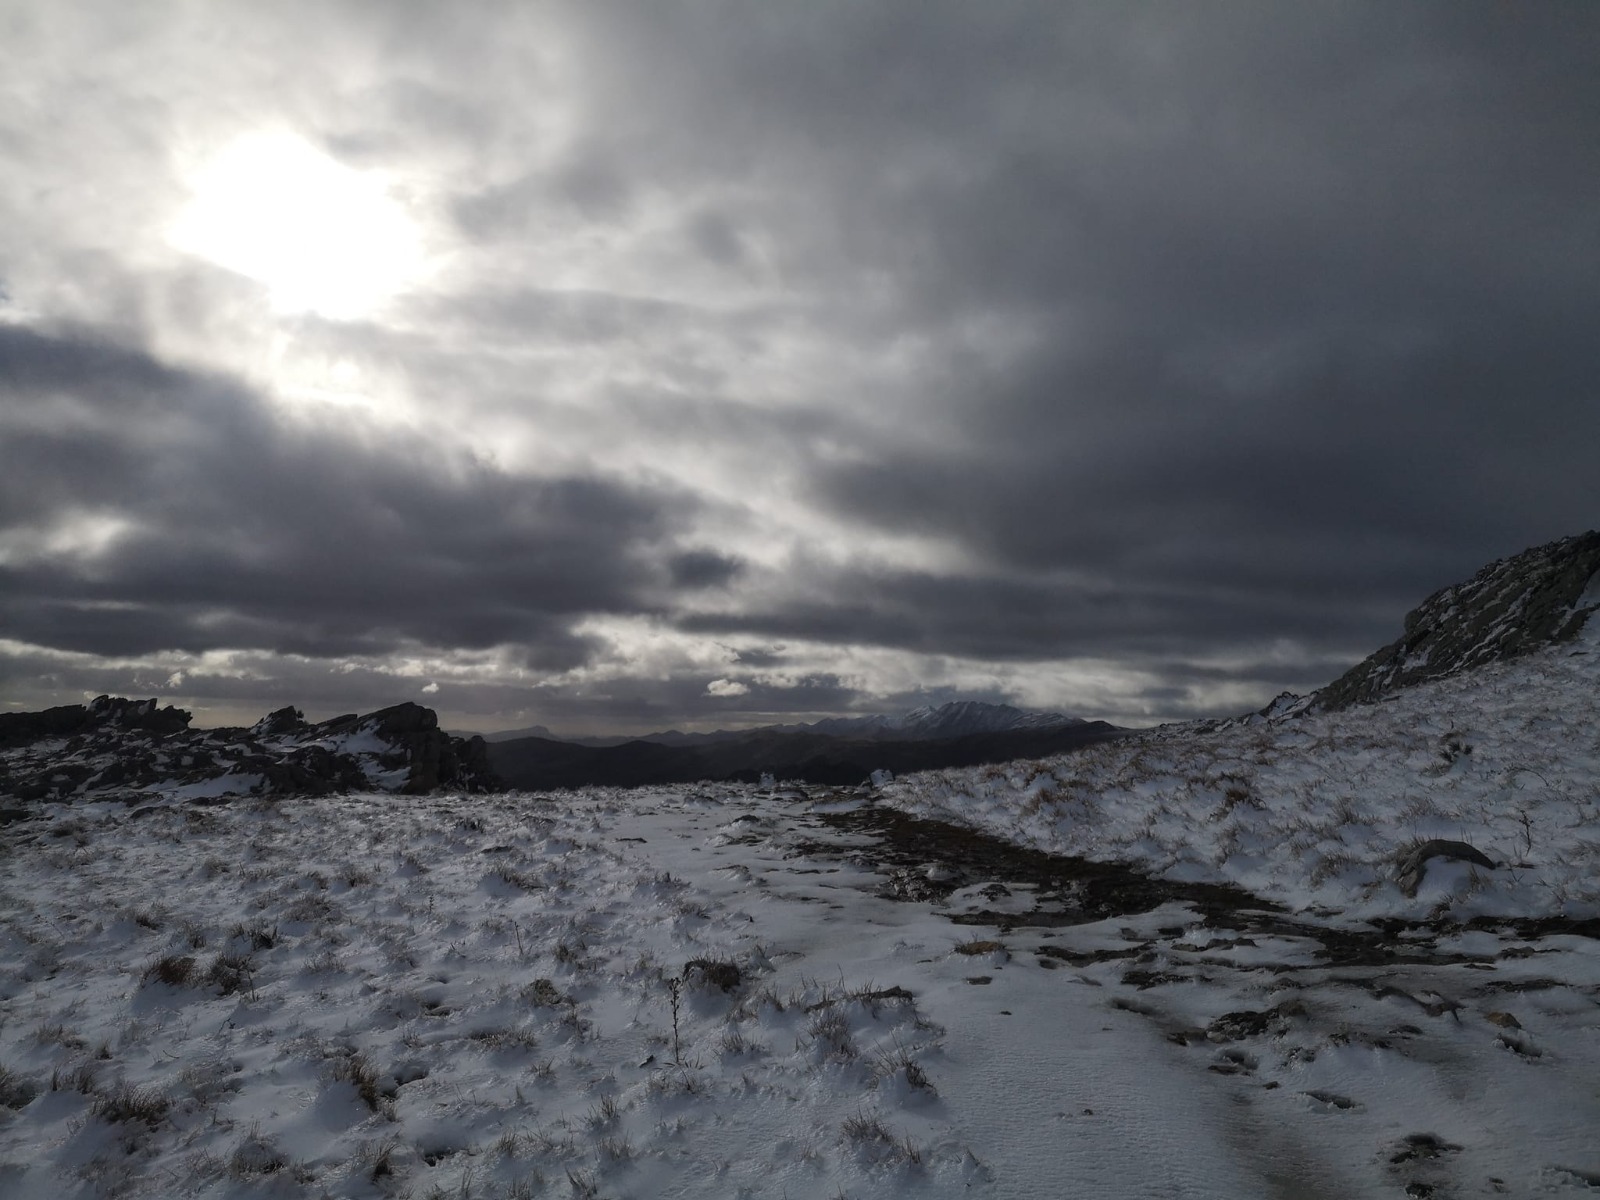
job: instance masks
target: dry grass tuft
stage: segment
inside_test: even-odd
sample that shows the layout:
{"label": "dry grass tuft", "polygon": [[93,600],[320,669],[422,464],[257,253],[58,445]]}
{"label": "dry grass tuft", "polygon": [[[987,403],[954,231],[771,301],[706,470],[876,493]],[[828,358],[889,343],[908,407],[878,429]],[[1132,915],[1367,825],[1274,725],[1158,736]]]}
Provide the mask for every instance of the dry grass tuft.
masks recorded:
{"label": "dry grass tuft", "polygon": [[361,1100],[374,1112],[382,1112],[384,1093],[380,1087],[378,1072],[362,1054],[358,1052],[334,1058],[331,1076],[335,1082],[349,1082],[354,1086]]}
{"label": "dry grass tuft", "polygon": [[152,981],[174,987],[189,987],[196,981],[196,959],[191,956],[165,955],[153,961],[143,972],[143,982]]}
{"label": "dry grass tuft", "polygon": [[96,1094],[91,1104],[91,1114],[113,1124],[140,1123],[152,1129],[164,1119],[171,1106],[171,1101],[163,1094],[152,1089],[141,1089],[122,1082],[107,1092]]}
{"label": "dry grass tuft", "polygon": [[958,945],[953,948],[956,953],[971,956],[996,952],[1004,949],[1003,944],[998,941],[986,939],[975,939]]}

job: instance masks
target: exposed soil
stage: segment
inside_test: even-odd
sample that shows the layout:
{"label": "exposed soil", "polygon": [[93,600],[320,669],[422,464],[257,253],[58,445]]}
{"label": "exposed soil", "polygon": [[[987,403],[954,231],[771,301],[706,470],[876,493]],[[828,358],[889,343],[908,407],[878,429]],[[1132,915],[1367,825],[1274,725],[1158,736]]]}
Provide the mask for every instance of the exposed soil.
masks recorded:
{"label": "exposed soil", "polygon": [[[940,900],[961,888],[991,882],[1032,885],[1039,904],[1050,906],[1024,914],[982,910],[953,916],[958,923],[998,926],[1003,930],[1019,926],[1058,926],[1080,924],[1119,915],[1146,912],[1172,900],[1184,901],[1208,917],[1252,908],[1268,912],[1281,911],[1280,907],[1229,885],[1169,882],[1150,877],[1125,864],[1054,855],[1014,845],[966,827],[912,817],[893,809],[867,805],[851,811],[818,813],[818,818],[829,827],[877,838],[874,845],[844,852],[846,857],[884,872],[888,881],[878,894],[901,900]],[[823,842],[801,845],[804,853],[839,855],[839,847]]]}
{"label": "exposed soil", "polygon": [[[1019,928],[1058,928],[1147,912],[1172,901],[1191,906],[1206,927],[1309,941],[1323,966],[1471,965],[1493,963],[1496,957],[1438,950],[1437,939],[1465,928],[1494,930],[1533,940],[1556,934],[1600,938],[1600,921],[1549,917],[1532,920],[1477,918],[1469,924],[1383,919],[1361,928],[1332,927],[1295,918],[1277,904],[1230,885],[1170,881],[1152,877],[1125,863],[1094,861],[1020,847],[964,826],[913,817],[894,809],[869,805],[847,811],[814,813],[814,818],[830,828],[873,839],[869,844],[846,848],[827,841],[804,842],[796,849],[807,856],[841,857],[876,871],[885,879],[877,894],[902,901],[940,901],[961,889],[990,883],[994,899],[1015,894],[1005,885],[1031,887],[1035,906],[1028,912],[970,909],[950,914],[953,923],[991,927],[1007,932]],[[1095,958],[1137,957],[1149,943],[1095,953]],[[1078,957],[1046,944],[1039,954],[1074,963]],[[1183,927],[1160,930],[1164,937],[1180,936]],[[1203,950],[1236,944],[1222,941],[1195,948]],[[1298,968],[1285,964],[1264,969],[1288,971]]]}

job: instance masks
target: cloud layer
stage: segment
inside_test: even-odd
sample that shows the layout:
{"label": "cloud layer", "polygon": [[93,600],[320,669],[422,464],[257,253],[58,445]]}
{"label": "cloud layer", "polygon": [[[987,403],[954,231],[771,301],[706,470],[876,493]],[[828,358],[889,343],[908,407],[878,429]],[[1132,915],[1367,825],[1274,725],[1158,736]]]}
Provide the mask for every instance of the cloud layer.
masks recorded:
{"label": "cloud layer", "polygon": [[[1405,609],[1490,559],[1594,524],[1600,171],[1600,15],[1578,2],[1513,14],[1494,4],[1161,7],[857,3],[211,5],[195,11],[60,4],[7,18],[17,71],[0,131],[0,702],[30,707],[97,690],[157,690],[224,720],[291,699],[324,710],[421,695],[459,724],[601,730],[750,722],[978,694],[1134,722],[1234,710],[1322,682],[1393,634]],[[366,180],[406,217],[425,261],[405,290],[338,320],[284,303],[282,289],[190,253],[174,233],[220,154],[262,135],[294,139]]]}

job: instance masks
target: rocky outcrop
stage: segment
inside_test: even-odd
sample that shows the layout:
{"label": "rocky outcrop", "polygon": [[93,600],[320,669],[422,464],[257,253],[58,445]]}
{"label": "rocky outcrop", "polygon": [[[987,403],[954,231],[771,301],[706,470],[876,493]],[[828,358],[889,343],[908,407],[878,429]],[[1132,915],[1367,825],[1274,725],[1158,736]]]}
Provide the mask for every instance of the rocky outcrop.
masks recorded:
{"label": "rocky outcrop", "polygon": [[60,706],[34,713],[16,713],[0,714],[0,749],[26,745],[44,738],[69,737],[114,729],[129,732],[144,732],[159,736],[186,730],[192,715],[175,707],[158,708],[156,699],[138,701],[101,695],[87,705]]}
{"label": "rocky outcrop", "polygon": [[291,707],[280,709],[248,728],[190,730],[191,714],[156,702],[101,697],[86,706],[63,706],[38,713],[0,715],[0,797],[26,801],[108,798],[139,802],[164,794],[203,800],[229,795],[317,795],[353,791],[388,791],[414,794],[440,790],[479,792],[499,789],[482,738],[460,739],[441,732],[435,712],[409,702],[363,716],[353,714],[318,723],[306,723],[302,712]]}
{"label": "rocky outcrop", "polygon": [[1486,566],[1468,581],[1437,592],[1406,616],[1403,636],[1372,655],[1315,695],[1316,706],[1327,711],[1376,700],[1396,689],[1469,670],[1489,662],[1525,654],[1574,638],[1600,606],[1600,590],[1593,585],[1600,567],[1600,532],[1593,531],[1540,546]]}
{"label": "rocky outcrop", "polygon": [[410,769],[403,791],[410,793],[429,792],[446,785],[448,781],[492,776],[484,739],[476,736],[463,740],[441,732],[435,711],[409,702],[375,712],[367,719],[380,737],[392,743],[405,754]]}

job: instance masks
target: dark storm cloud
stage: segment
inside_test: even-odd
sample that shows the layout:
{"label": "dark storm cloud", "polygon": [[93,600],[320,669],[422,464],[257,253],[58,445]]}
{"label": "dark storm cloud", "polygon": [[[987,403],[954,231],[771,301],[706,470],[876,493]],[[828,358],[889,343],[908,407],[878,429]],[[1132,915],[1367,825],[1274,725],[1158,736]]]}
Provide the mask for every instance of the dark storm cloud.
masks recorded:
{"label": "dark storm cloud", "polygon": [[733,580],[743,568],[739,560],[706,550],[698,550],[684,553],[671,559],[668,565],[673,583],[680,587],[697,589],[721,586]]}
{"label": "dark storm cloud", "polygon": [[593,478],[538,479],[513,476],[413,435],[306,428],[273,416],[253,392],[227,380],[164,366],[144,354],[86,340],[0,327],[0,512],[7,534],[48,538],[77,521],[111,517],[128,524],[105,547],[80,554],[48,554],[0,567],[0,605],[8,637],[38,645],[108,656],[239,647],[315,656],[380,655],[407,643],[459,649],[521,643],[530,665],[556,671],[585,661],[592,646],[568,628],[588,613],[649,611],[651,589],[685,568],[659,563],[658,545],[681,525],[692,500]]}
{"label": "dark storm cloud", "polygon": [[919,572],[849,568],[830,572],[818,568],[810,583],[815,596],[764,607],[699,611],[683,619],[685,628],[718,635],[742,634],[833,642],[853,641],[928,654],[954,654],[988,661],[1021,662],[1043,659],[1099,658],[1178,671],[1187,655],[1260,651],[1270,640],[1289,638],[1305,644],[1359,645],[1373,623],[1373,612],[1351,607],[1343,597],[1307,598],[1297,607],[1286,597],[1233,584],[1182,587],[1167,578],[1141,588],[1121,579],[1100,583],[1028,578],[957,577]]}
{"label": "dark storm cloud", "polygon": [[694,618],[691,626],[1013,658],[1106,651],[1160,656],[1282,637],[1354,654],[1387,636],[1406,607],[1493,557],[1593,524],[1600,345],[1592,334],[1600,266],[1600,72],[1600,13],[1580,3],[1513,12],[1487,3],[1378,6],[999,7],[976,18],[970,5],[822,4],[723,22],[724,6],[697,7],[705,19],[597,16],[644,91],[690,108],[698,162],[742,145],[765,169],[802,175],[846,256],[818,259],[842,283],[870,270],[894,281],[891,328],[925,337],[943,378],[913,396],[872,398],[905,414],[907,438],[889,422],[850,459],[816,467],[811,496],[845,520],[956,542],[983,564],[959,578],[896,574],[830,590],[829,598]]}

